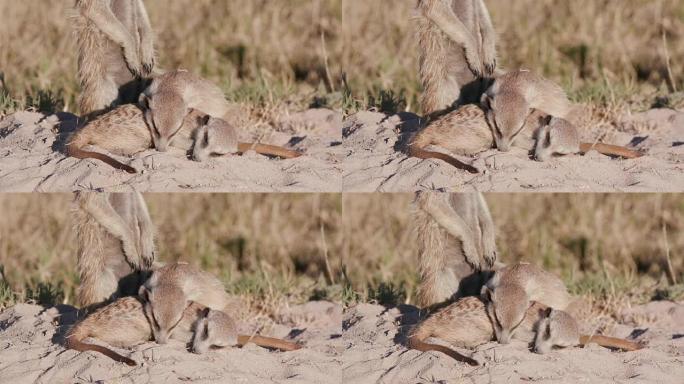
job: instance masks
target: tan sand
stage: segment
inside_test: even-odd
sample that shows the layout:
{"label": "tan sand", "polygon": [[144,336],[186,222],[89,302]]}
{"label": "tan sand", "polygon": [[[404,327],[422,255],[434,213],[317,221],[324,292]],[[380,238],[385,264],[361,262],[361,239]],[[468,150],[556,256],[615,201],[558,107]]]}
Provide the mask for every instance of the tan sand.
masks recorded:
{"label": "tan sand", "polygon": [[[409,306],[387,309],[382,306],[363,304],[346,311],[343,337],[347,344],[347,350],[343,352],[343,383],[390,383],[394,384],[435,383],[505,383],[533,382],[540,383],[681,383],[684,373],[684,305],[670,302],[658,302],[633,308],[626,312],[613,332],[613,336],[624,337],[633,336],[635,340],[647,342],[648,347],[639,351],[626,353],[616,352],[594,345],[583,348],[570,348],[553,351],[545,356],[530,352],[525,344],[517,341],[505,346],[493,342],[480,346],[474,351],[463,349],[456,350],[477,360],[483,364],[474,368],[437,352],[421,352],[408,349],[402,345],[406,333],[418,318],[417,308]],[[648,322],[635,322],[634,318],[650,317]]]}
{"label": "tan sand", "polygon": [[46,115],[30,112],[18,112],[0,121],[0,192],[51,192],[81,190],[170,192],[185,191],[258,192],[341,192],[341,133],[342,115],[335,111],[319,109],[292,114],[282,118],[280,130],[258,138],[246,133],[241,134],[240,139],[244,141],[258,140],[265,143],[285,146],[305,152],[305,156],[290,160],[273,159],[253,153],[237,156],[214,158],[205,163],[195,163],[179,150],[162,153],[150,149],[131,158],[115,157],[143,172],[131,176],[96,160],[82,160],[66,157],[62,150],[64,138],[76,127],[76,116],[70,114]]}
{"label": "tan sand", "polygon": [[[346,120],[343,128],[344,144],[347,156],[344,160],[344,190],[352,192],[406,192],[420,190],[503,192],[533,191],[538,192],[679,192],[684,191],[684,112],[667,109],[657,109],[623,118],[618,130],[608,132],[595,132],[589,129],[582,132],[582,141],[593,142],[599,136],[607,143],[621,145],[635,144],[635,148],[646,151],[647,157],[631,160],[617,160],[592,152],[584,156],[575,155],[553,159],[546,163],[533,162],[524,150],[514,148],[509,154],[492,149],[473,158],[454,156],[467,163],[471,163],[482,172],[476,175],[466,173],[438,160],[422,160],[408,157],[400,151],[405,139],[419,127],[418,116],[408,113],[389,116],[373,112],[360,112]],[[638,133],[634,126],[649,127],[646,133]]]}
{"label": "tan sand", "polygon": [[275,337],[289,337],[305,344],[305,348],[290,352],[272,352],[254,345],[211,351],[201,356],[188,352],[183,344],[173,341],[165,346],[150,342],[135,347],[131,350],[117,349],[121,353],[137,361],[139,366],[130,367],[93,352],[80,352],[64,349],[59,343],[68,325],[73,323],[75,318],[75,308],[67,306],[46,309],[35,305],[21,304],[0,313],[0,382],[17,384],[28,383],[168,383],[192,382],[253,383],[324,383],[335,377],[341,377],[340,353],[343,349],[342,341],[339,337],[342,314],[341,306],[325,302],[314,302],[284,310],[279,318],[280,324],[262,332]]}

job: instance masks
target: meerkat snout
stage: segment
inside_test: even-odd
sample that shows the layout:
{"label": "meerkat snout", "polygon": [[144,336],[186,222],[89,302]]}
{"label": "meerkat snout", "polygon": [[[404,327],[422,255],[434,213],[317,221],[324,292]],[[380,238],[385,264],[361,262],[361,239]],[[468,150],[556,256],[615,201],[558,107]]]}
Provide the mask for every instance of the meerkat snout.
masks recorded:
{"label": "meerkat snout", "polygon": [[[144,93],[140,96],[139,103],[145,110],[144,115],[145,121],[150,131],[155,148],[161,152],[166,152],[171,144],[174,138],[182,128],[185,117],[190,112],[182,98],[177,94],[173,92],[157,92],[154,97],[150,97]],[[170,128],[170,132],[165,131]]]}
{"label": "meerkat snout", "polygon": [[493,325],[497,341],[502,344],[508,344],[515,334],[516,330],[522,323],[530,304],[525,291],[521,286],[514,284],[502,284],[494,290],[490,289],[486,284],[482,289],[482,295],[486,303],[486,307],[487,313]]}
{"label": "meerkat snout", "polygon": [[180,288],[171,284],[158,284],[151,290],[144,285],[140,287],[139,296],[145,301],[144,308],[145,315],[150,323],[155,341],[160,344],[166,344],[172,336],[174,330],[180,323],[182,319],[184,311],[190,303],[184,299],[184,294]]}
{"label": "meerkat snout", "polygon": [[497,149],[503,152],[508,152],[518,136],[524,128],[531,109],[524,96],[512,91],[501,91],[494,97],[486,92],[482,97],[481,103],[486,111],[486,118],[492,132]]}

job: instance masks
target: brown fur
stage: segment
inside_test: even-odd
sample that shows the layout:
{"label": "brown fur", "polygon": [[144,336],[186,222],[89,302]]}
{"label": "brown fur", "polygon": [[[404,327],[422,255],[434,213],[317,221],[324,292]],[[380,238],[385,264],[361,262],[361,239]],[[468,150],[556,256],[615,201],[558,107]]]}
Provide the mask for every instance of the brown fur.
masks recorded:
{"label": "brown fur", "polygon": [[91,307],[126,294],[135,294],[146,277],[146,272],[150,269],[155,258],[154,239],[154,228],[142,196],[135,193],[120,194],[90,193],[78,192],[76,196],[72,215],[78,243],[78,268],[80,283],[77,294],[77,301],[81,307]]}
{"label": "brown fur", "polygon": [[[144,312],[142,299],[136,297],[124,297],[100,309],[73,326],[68,332],[65,341],[65,347],[81,351],[95,351],[103,354],[117,361],[136,366],[136,362],[117,353],[105,347],[84,343],[85,339],[90,337],[115,347],[122,348],[128,348],[152,340],[153,333],[150,324]],[[178,332],[174,335],[174,339],[187,343],[192,342],[194,326],[206,308],[196,303],[192,303],[185,308],[181,322],[178,326],[184,332]],[[238,345],[242,346],[250,342],[263,347],[288,351],[296,350],[302,348],[298,344],[279,339],[259,336],[238,335]]]}
{"label": "brown fur", "polygon": [[424,115],[434,115],[452,107],[479,101],[480,96],[485,90],[487,82],[482,78],[492,76],[496,68],[496,37],[487,8],[482,0],[418,0],[417,33],[420,55],[420,77],[423,88],[421,104]]}
{"label": "brown fur", "polygon": [[[409,337],[409,347],[423,351],[432,350],[446,353],[443,346],[436,348],[434,344],[429,344],[425,342],[428,338],[436,338],[456,347],[472,349],[495,339],[494,328],[485,308],[485,302],[479,297],[465,297],[434,313],[414,327]],[[534,341],[538,323],[548,314],[548,307],[534,301],[527,311],[520,328],[525,331],[515,334],[516,339],[529,343]],[[579,345],[585,345],[592,341],[602,346],[630,351],[642,348],[639,344],[622,339],[604,336],[598,337],[580,336]]]}
{"label": "brown fur", "polygon": [[142,0],[76,0],[71,17],[75,30],[78,48],[78,76],[81,87],[79,102],[81,114],[92,116],[120,104],[136,101],[146,82],[142,78],[147,77],[152,73],[155,65],[154,38],[146,11]]}
{"label": "brown fur", "polygon": [[[497,260],[494,225],[484,198],[478,194],[419,193],[416,198],[413,219],[417,233],[420,263],[419,269],[421,278],[418,296],[419,305],[424,308],[433,306],[444,301],[468,295],[478,295],[489,274],[480,271],[490,269]],[[456,228],[447,228],[441,224],[445,221]]]}
{"label": "brown fur", "polygon": [[[91,145],[117,155],[130,156],[149,149],[153,147],[152,138],[144,117],[144,111],[140,106],[133,104],[127,104],[118,107],[96,118],[74,132],[67,141],[66,150],[68,155],[80,159],[92,158],[100,160],[115,168],[131,173],[137,173],[135,169],[104,154],[85,150],[87,146]],[[178,139],[173,142],[173,146],[188,151],[192,148],[195,132],[199,127],[205,115],[196,110],[191,110],[185,117]],[[254,150],[260,154],[290,158],[301,156],[300,153],[280,147],[263,144],[245,143],[238,143],[238,153]]]}
{"label": "brown fur", "polygon": [[[457,155],[472,156],[495,147],[495,143],[491,128],[485,116],[485,109],[478,105],[471,104],[463,106],[436,119],[416,133],[410,142],[408,151],[410,156],[423,159],[432,158],[445,161],[458,168],[473,172],[470,168],[474,168],[446,154],[426,151],[425,147],[434,146]],[[515,145],[530,151],[534,150],[535,144],[533,139],[534,133],[547,119],[547,114],[533,109],[526,119],[522,132]],[[598,144],[580,143],[580,153],[586,153],[589,149],[593,149],[605,155],[632,158],[641,157],[640,153],[623,147],[605,144]]]}

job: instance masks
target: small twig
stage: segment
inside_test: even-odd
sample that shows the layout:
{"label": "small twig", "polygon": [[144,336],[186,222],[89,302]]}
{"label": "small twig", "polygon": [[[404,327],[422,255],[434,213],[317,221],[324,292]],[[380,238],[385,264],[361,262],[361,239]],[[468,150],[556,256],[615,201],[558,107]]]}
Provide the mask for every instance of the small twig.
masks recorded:
{"label": "small twig", "polygon": [[668,47],[667,36],[665,29],[663,27],[662,35],[664,51],[667,71],[668,73],[668,81],[670,88],[672,92],[677,92],[677,89],[673,74],[670,55]]}
{"label": "small twig", "polygon": [[668,270],[668,275],[671,285],[676,285],[677,281],[671,259],[670,249],[667,231],[667,225],[664,221],[662,226],[664,242],[665,250],[665,254]]}
{"label": "small twig", "polygon": [[324,257],[326,268],[330,281],[332,285],[335,285],[335,281],[329,259],[329,255],[327,243],[326,239],[324,226],[321,222],[320,228],[322,244]]}
{"label": "small twig", "polygon": [[329,59],[326,44],[325,32],[321,30],[321,41],[323,53],[324,62],[326,74],[327,79],[331,92],[335,93],[335,87],[333,82],[331,73],[329,65]]}

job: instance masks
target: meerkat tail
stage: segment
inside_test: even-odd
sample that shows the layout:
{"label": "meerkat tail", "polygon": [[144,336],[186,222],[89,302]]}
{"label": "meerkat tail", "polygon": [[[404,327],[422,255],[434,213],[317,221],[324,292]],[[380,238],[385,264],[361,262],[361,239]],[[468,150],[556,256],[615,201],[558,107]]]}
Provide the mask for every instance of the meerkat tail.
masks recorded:
{"label": "meerkat tail", "polygon": [[592,143],[580,143],[580,153],[584,154],[592,150],[595,150],[600,153],[605,155],[612,156],[616,156],[625,158],[630,159],[642,157],[643,155],[642,153],[637,151],[631,150],[625,147],[607,144],[599,143],[594,144]]}
{"label": "meerkat tail", "polygon": [[71,335],[66,338],[66,347],[80,352],[91,351],[98,352],[118,362],[124,363],[130,366],[134,366],[138,364],[133,360],[129,358],[123,356],[105,347],[97,345],[84,343],[81,341],[77,335]]}
{"label": "meerkat tail", "polygon": [[459,169],[464,170],[472,174],[476,174],[480,172],[474,167],[468,164],[462,162],[446,154],[424,150],[420,145],[414,143],[409,146],[409,154],[410,156],[422,159],[436,159],[441,160]]}
{"label": "meerkat tail", "polygon": [[296,343],[290,342],[280,339],[268,337],[257,335],[252,336],[246,335],[238,335],[238,345],[243,346],[251,342],[261,347],[276,349],[284,351],[291,351],[301,349],[301,345]]}
{"label": "meerkat tail", "polygon": [[302,156],[302,153],[277,146],[255,143],[247,143],[240,142],[238,145],[238,152],[243,153],[248,151],[253,150],[260,154],[280,157],[285,159],[296,158]]}
{"label": "meerkat tail", "polygon": [[580,344],[584,346],[591,343],[595,343],[601,346],[614,349],[618,349],[626,351],[635,351],[643,348],[643,346],[638,343],[633,342],[623,339],[612,337],[600,335],[595,335],[591,336],[585,335],[580,335]]}
{"label": "meerkat tail", "polygon": [[460,362],[463,362],[469,365],[473,366],[480,365],[477,361],[469,357],[463,355],[447,347],[440,345],[427,343],[423,341],[421,337],[417,335],[412,335],[409,339],[408,343],[410,348],[423,352],[434,351],[440,352],[445,354],[450,357]]}
{"label": "meerkat tail", "polygon": [[137,173],[135,169],[112,158],[104,154],[96,152],[86,151],[82,149],[80,143],[76,141],[72,141],[67,144],[67,154],[72,157],[80,159],[84,159],[91,158],[99,160],[111,166],[116,169],[122,170],[132,174]]}

